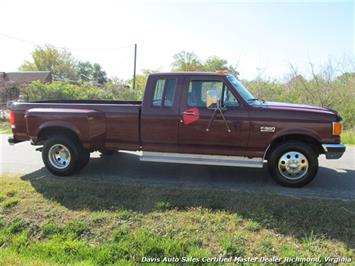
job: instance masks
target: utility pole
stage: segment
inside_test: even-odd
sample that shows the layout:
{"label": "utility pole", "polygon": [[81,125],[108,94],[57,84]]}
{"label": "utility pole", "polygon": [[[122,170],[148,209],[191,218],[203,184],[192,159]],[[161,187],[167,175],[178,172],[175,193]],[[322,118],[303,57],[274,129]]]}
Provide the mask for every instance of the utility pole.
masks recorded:
{"label": "utility pole", "polygon": [[132,85],[133,90],[135,89],[136,77],[136,68],[137,52],[137,45],[135,42],[134,47],[134,66],[133,81],[133,87]]}

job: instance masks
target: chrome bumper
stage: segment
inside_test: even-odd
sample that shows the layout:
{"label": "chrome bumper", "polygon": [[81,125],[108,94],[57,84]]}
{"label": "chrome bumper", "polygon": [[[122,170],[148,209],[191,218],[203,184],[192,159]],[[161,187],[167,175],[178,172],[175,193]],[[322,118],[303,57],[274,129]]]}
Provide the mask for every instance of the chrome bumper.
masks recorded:
{"label": "chrome bumper", "polygon": [[324,153],[327,159],[337,159],[341,158],[346,149],[346,148],[344,144],[322,144],[322,147],[324,151]]}

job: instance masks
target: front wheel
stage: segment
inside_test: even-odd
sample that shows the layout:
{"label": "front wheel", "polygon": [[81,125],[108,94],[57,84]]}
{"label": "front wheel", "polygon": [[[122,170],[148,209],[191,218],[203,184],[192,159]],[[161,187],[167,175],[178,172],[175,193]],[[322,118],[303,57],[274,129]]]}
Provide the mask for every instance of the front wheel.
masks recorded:
{"label": "front wheel", "polygon": [[58,136],[53,136],[46,141],[43,147],[42,152],[42,159],[45,165],[50,172],[55,175],[62,176],[67,176],[73,174],[78,168],[80,160],[80,156],[79,155],[80,151],[80,147],[77,143],[66,137]]}
{"label": "front wheel", "polygon": [[284,186],[293,187],[300,187],[305,185],[312,181],[315,177],[317,173],[318,169],[318,160],[317,155],[312,146],[302,142],[293,141],[279,144],[271,153],[268,163],[271,176],[273,177],[275,181]]}

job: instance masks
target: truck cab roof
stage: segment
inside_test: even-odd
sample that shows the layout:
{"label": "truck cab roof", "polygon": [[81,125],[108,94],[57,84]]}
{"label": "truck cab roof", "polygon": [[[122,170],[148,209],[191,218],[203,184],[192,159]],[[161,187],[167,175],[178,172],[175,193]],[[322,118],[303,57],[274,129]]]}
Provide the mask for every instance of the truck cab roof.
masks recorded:
{"label": "truck cab roof", "polygon": [[229,74],[231,73],[223,72],[199,72],[195,71],[197,72],[161,72],[149,74],[152,76],[224,76]]}

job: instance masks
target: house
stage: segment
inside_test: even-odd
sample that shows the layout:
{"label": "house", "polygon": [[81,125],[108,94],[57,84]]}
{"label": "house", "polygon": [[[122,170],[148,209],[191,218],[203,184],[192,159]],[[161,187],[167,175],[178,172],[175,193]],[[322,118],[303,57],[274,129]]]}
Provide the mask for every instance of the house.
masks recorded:
{"label": "house", "polygon": [[52,80],[52,76],[50,71],[26,71],[24,72],[0,72],[0,105],[4,105],[7,101],[19,99],[18,98],[20,94],[20,90],[22,89],[34,81],[38,80],[44,83],[51,82]]}
{"label": "house", "polygon": [[13,85],[19,88],[22,88],[36,80],[38,80],[45,83],[47,82],[51,82],[52,80],[52,76],[50,71],[27,71],[23,72],[0,72],[0,88],[5,87],[13,86]]}

